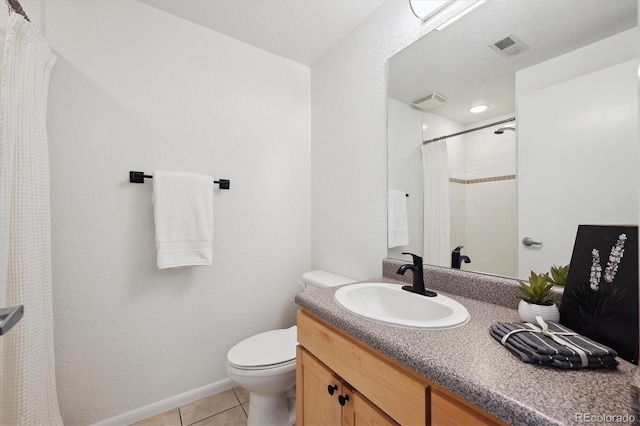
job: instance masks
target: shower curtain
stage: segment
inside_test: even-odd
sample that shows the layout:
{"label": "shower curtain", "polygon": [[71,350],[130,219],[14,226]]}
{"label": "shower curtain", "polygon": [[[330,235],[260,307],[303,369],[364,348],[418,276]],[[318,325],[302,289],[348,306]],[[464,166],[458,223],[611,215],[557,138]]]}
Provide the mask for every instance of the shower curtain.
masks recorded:
{"label": "shower curtain", "polygon": [[423,211],[424,221],[423,256],[424,262],[432,265],[451,266],[450,237],[450,213],[448,157],[446,140],[421,145],[423,168],[424,194],[424,207]]}
{"label": "shower curtain", "polygon": [[58,404],[55,377],[53,330],[49,183],[49,163],[46,130],[45,126],[49,78],[52,67],[56,60],[38,28],[16,13],[10,15],[6,34],[0,88],[0,292],[0,306],[25,305],[24,317],[10,332],[0,338],[3,347],[2,362],[1,412],[0,425],[62,425]]}

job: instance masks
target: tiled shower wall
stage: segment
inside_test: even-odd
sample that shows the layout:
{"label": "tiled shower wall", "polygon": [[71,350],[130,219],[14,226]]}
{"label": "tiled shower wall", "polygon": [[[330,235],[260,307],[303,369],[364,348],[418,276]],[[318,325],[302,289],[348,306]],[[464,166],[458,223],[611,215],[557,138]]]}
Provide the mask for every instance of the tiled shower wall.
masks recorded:
{"label": "tiled shower wall", "polygon": [[[500,136],[493,133],[501,125],[466,134],[459,143],[449,143],[451,221],[451,247],[464,246],[462,253],[470,257],[471,263],[462,265],[462,269],[513,277],[517,275],[516,271],[517,265],[516,253],[517,247],[516,222],[517,202],[515,132],[507,131]],[[476,127],[487,123],[480,122],[467,127]],[[490,121],[498,121],[509,116],[504,116]]]}

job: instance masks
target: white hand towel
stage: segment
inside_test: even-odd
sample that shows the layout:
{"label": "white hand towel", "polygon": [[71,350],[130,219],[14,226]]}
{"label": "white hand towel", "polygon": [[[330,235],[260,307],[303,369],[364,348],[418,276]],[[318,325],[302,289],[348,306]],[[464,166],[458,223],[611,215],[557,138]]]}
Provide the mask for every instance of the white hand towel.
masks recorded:
{"label": "white hand towel", "polygon": [[388,190],[388,247],[405,246],[409,244],[406,193],[394,190]]}
{"label": "white hand towel", "polygon": [[155,171],[153,182],[153,199],[156,234],[157,262],[159,269],[212,264],[213,253],[212,249],[213,233],[213,178],[209,176],[179,172]]}

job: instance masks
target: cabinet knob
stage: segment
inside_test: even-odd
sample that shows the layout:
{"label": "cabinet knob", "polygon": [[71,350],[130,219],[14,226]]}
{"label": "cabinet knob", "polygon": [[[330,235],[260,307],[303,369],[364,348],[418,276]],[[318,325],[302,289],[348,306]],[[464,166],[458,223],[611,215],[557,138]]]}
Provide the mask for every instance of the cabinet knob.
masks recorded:
{"label": "cabinet knob", "polygon": [[333,395],[336,390],[338,390],[338,386],[336,385],[328,385],[327,389],[329,394],[329,395]]}
{"label": "cabinet knob", "polygon": [[338,399],[341,406],[344,406],[349,399],[349,396],[347,395],[339,395]]}

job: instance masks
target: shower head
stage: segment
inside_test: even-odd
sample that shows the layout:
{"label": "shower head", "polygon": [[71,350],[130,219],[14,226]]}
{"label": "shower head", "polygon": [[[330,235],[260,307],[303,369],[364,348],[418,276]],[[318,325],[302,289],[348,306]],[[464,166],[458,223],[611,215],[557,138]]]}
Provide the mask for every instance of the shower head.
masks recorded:
{"label": "shower head", "polygon": [[503,134],[505,130],[510,130],[515,131],[516,129],[515,127],[511,126],[505,126],[500,128],[493,132],[496,134]]}

